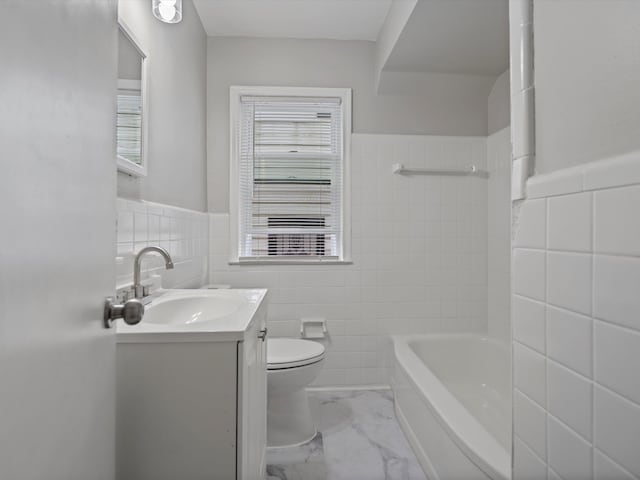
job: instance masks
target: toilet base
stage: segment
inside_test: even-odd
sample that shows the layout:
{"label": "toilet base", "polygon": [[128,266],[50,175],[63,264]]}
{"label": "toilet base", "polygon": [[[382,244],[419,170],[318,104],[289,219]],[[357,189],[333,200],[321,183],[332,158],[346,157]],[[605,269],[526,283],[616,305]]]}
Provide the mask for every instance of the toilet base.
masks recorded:
{"label": "toilet base", "polygon": [[268,398],[267,413],[267,447],[287,447],[300,445],[313,439],[317,433],[311,414],[307,393],[304,388],[293,392],[288,392],[278,395],[270,394]]}

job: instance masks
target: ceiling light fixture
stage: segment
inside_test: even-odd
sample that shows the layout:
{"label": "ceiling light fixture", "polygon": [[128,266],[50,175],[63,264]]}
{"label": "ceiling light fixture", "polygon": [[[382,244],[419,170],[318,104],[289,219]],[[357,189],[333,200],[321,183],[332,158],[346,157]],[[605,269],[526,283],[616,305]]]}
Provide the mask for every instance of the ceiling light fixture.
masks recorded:
{"label": "ceiling light fixture", "polygon": [[182,0],[152,0],[152,11],[154,16],[161,21],[167,23],[179,23],[182,19]]}

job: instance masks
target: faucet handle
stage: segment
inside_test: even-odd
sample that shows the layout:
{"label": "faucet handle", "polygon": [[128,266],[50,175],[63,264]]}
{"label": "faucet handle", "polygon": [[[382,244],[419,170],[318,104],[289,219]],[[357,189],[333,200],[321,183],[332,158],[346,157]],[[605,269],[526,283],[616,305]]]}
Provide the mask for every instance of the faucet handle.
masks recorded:
{"label": "faucet handle", "polygon": [[105,301],[103,319],[105,328],[111,328],[113,321],[122,318],[127,324],[132,325],[138,324],[143,319],[145,307],[139,299],[131,299],[119,305],[115,304],[112,297],[108,297]]}

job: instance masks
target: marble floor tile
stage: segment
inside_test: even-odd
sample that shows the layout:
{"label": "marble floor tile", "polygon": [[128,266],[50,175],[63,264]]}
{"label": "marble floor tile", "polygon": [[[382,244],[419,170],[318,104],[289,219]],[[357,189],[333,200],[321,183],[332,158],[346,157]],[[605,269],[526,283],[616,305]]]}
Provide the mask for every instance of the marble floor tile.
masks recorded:
{"label": "marble floor tile", "polygon": [[286,449],[269,449],[267,455],[269,480],[426,480],[425,476],[395,417],[391,390],[370,391],[313,392],[309,395],[313,415],[320,434],[309,443],[303,446]]}
{"label": "marble floor tile", "polygon": [[324,480],[328,479],[323,448],[323,437],[321,432],[317,432],[319,433],[309,442],[301,446],[285,448],[271,448],[267,450],[267,480]]}

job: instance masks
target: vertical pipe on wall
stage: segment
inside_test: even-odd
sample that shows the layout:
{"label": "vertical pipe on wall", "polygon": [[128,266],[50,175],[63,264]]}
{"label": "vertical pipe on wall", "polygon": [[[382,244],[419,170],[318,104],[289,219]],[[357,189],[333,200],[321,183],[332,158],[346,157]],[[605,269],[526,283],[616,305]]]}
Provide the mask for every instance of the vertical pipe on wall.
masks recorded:
{"label": "vertical pipe on wall", "polygon": [[[526,196],[526,183],[529,176],[533,173],[535,149],[534,128],[534,98],[533,11],[533,0],[509,0],[510,77],[511,121],[511,155],[512,163],[511,176],[512,238],[518,229],[520,217],[520,209]],[[512,414],[512,430],[511,456],[512,478],[515,477],[514,463],[515,455],[515,440],[513,418]],[[511,285],[511,294],[513,294],[513,279]],[[510,316],[513,323],[513,311]],[[513,265],[513,252],[511,256]],[[512,275],[516,273],[514,268]],[[512,376],[512,386],[514,381]]]}
{"label": "vertical pipe on wall", "polygon": [[534,125],[533,24],[533,0],[510,0],[509,6],[510,55],[511,89],[511,118],[512,126],[511,131],[512,153],[512,200],[523,199],[526,195],[526,181],[533,171],[535,150]]}

